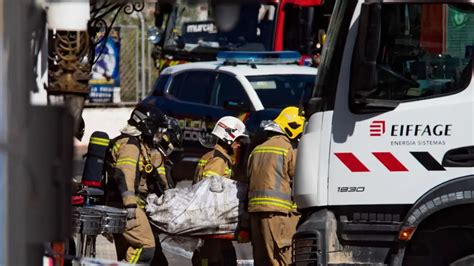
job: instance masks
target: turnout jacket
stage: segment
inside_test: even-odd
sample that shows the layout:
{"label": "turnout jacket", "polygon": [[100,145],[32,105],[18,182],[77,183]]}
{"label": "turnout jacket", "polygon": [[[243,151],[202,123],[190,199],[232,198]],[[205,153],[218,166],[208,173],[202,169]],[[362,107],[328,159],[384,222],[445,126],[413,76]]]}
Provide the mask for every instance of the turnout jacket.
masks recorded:
{"label": "turnout jacket", "polygon": [[196,168],[193,182],[194,184],[208,177],[213,176],[223,176],[229,178],[231,178],[233,174],[232,169],[234,162],[231,157],[223,147],[218,144],[217,143],[213,150],[203,155],[200,159]]}
{"label": "turnout jacket", "polygon": [[288,138],[284,135],[277,135],[271,137],[263,143],[253,149],[249,158],[248,167],[248,174],[250,179],[248,197],[249,197],[248,212],[278,212],[287,214],[296,211],[296,206],[293,202],[292,197],[292,185],[295,167],[296,157],[295,152]]}
{"label": "turnout jacket", "polygon": [[109,180],[107,184],[108,197],[109,201],[119,201],[119,197],[125,207],[137,205],[138,195],[145,195],[149,193],[151,188],[156,182],[160,182],[166,188],[168,187],[167,178],[159,172],[164,172],[162,155],[156,149],[152,149],[137,137],[123,134],[112,140],[109,154],[108,163]]}

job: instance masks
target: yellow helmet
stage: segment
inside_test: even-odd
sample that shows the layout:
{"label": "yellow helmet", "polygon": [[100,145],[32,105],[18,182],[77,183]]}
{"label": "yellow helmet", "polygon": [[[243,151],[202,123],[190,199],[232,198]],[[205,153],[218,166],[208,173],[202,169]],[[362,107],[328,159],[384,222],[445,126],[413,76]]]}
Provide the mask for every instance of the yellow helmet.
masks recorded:
{"label": "yellow helmet", "polygon": [[299,115],[299,110],[297,107],[291,106],[283,109],[276,119],[274,121],[285,133],[290,139],[294,139],[302,133],[305,119],[304,117]]}

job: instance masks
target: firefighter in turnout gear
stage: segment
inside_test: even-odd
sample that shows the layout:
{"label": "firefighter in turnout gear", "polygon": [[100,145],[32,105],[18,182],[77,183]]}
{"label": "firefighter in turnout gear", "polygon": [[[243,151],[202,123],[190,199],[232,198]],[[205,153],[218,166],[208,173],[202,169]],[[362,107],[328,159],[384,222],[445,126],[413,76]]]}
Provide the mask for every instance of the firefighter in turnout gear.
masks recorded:
{"label": "firefighter in turnout gear", "polygon": [[267,140],[253,149],[248,162],[248,174],[250,179],[248,197],[249,197],[248,208],[250,215],[251,240],[255,265],[289,265],[291,261],[291,242],[299,217],[292,199],[292,185],[295,167],[296,156],[293,146],[303,131],[304,117],[298,115],[298,107],[286,107],[275,120],[264,127],[268,135]]}
{"label": "firefighter in turnout gear", "polygon": [[150,263],[154,256],[156,244],[153,233],[144,209],[144,200],[148,193],[161,193],[167,186],[166,178],[161,177],[158,169],[163,163],[163,155],[155,148],[154,137],[160,128],[167,128],[167,120],[160,110],[152,107],[139,104],[133,111],[126,127],[121,130],[121,135],[111,141],[110,151],[107,159],[108,165],[107,200],[109,205],[125,208],[128,212],[126,230],[123,234],[114,235],[118,259],[133,263]]}
{"label": "firefighter in turnout gear", "polygon": [[[240,148],[242,140],[248,137],[244,123],[235,117],[227,116],[218,120],[211,134],[217,138],[217,142],[213,150],[203,155],[199,161],[195,172],[194,183],[197,183],[202,180],[211,176],[222,176],[233,179],[233,173],[232,168],[234,164],[233,155],[237,154]],[[231,241],[227,240],[211,239],[206,239],[204,245],[194,252],[192,260],[193,264],[201,266],[208,265],[236,265],[236,253]]]}
{"label": "firefighter in turnout gear", "polygon": [[194,183],[196,183],[210,176],[222,176],[232,178],[232,167],[234,164],[234,160],[232,157],[240,148],[241,141],[248,136],[246,132],[246,128],[242,121],[232,116],[226,116],[219,119],[211,134],[218,138],[213,150],[203,155],[199,161],[195,172]]}

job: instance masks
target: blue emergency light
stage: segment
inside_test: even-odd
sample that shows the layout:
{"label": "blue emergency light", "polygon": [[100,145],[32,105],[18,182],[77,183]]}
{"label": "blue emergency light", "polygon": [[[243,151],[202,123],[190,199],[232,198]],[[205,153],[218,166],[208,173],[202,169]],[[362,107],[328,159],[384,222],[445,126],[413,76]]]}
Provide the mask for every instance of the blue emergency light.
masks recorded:
{"label": "blue emergency light", "polygon": [[294,64],[299,62],[301,58],[300,52],[292,51],[268,52],[256,52],[234,51],[225,51],[217,53],[217,60],[221,62],[227,63],[242,64]]}

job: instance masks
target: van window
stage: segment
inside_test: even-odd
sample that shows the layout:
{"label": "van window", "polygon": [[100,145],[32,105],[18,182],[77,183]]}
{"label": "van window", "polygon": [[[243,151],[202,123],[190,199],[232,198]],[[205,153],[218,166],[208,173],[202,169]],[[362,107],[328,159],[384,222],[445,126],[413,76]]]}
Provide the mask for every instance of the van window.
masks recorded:
{"label": "van window", "polygon": [[165,87],[170,77],[170,75],[160,75],[160,76],[155,83],[153,87],[153,91],[152,94],[154,96],[158,96],[162,95],[165,89]]}
{"label": "van window", "polygon": [[202,104],[209,104],[211,92],[213,88],[216,75],[216,72],[196,71],[187,71],[187,72],[178,74],[173,78],[171,86],[170,93],[171,94],[180,100],[185,101]]}

